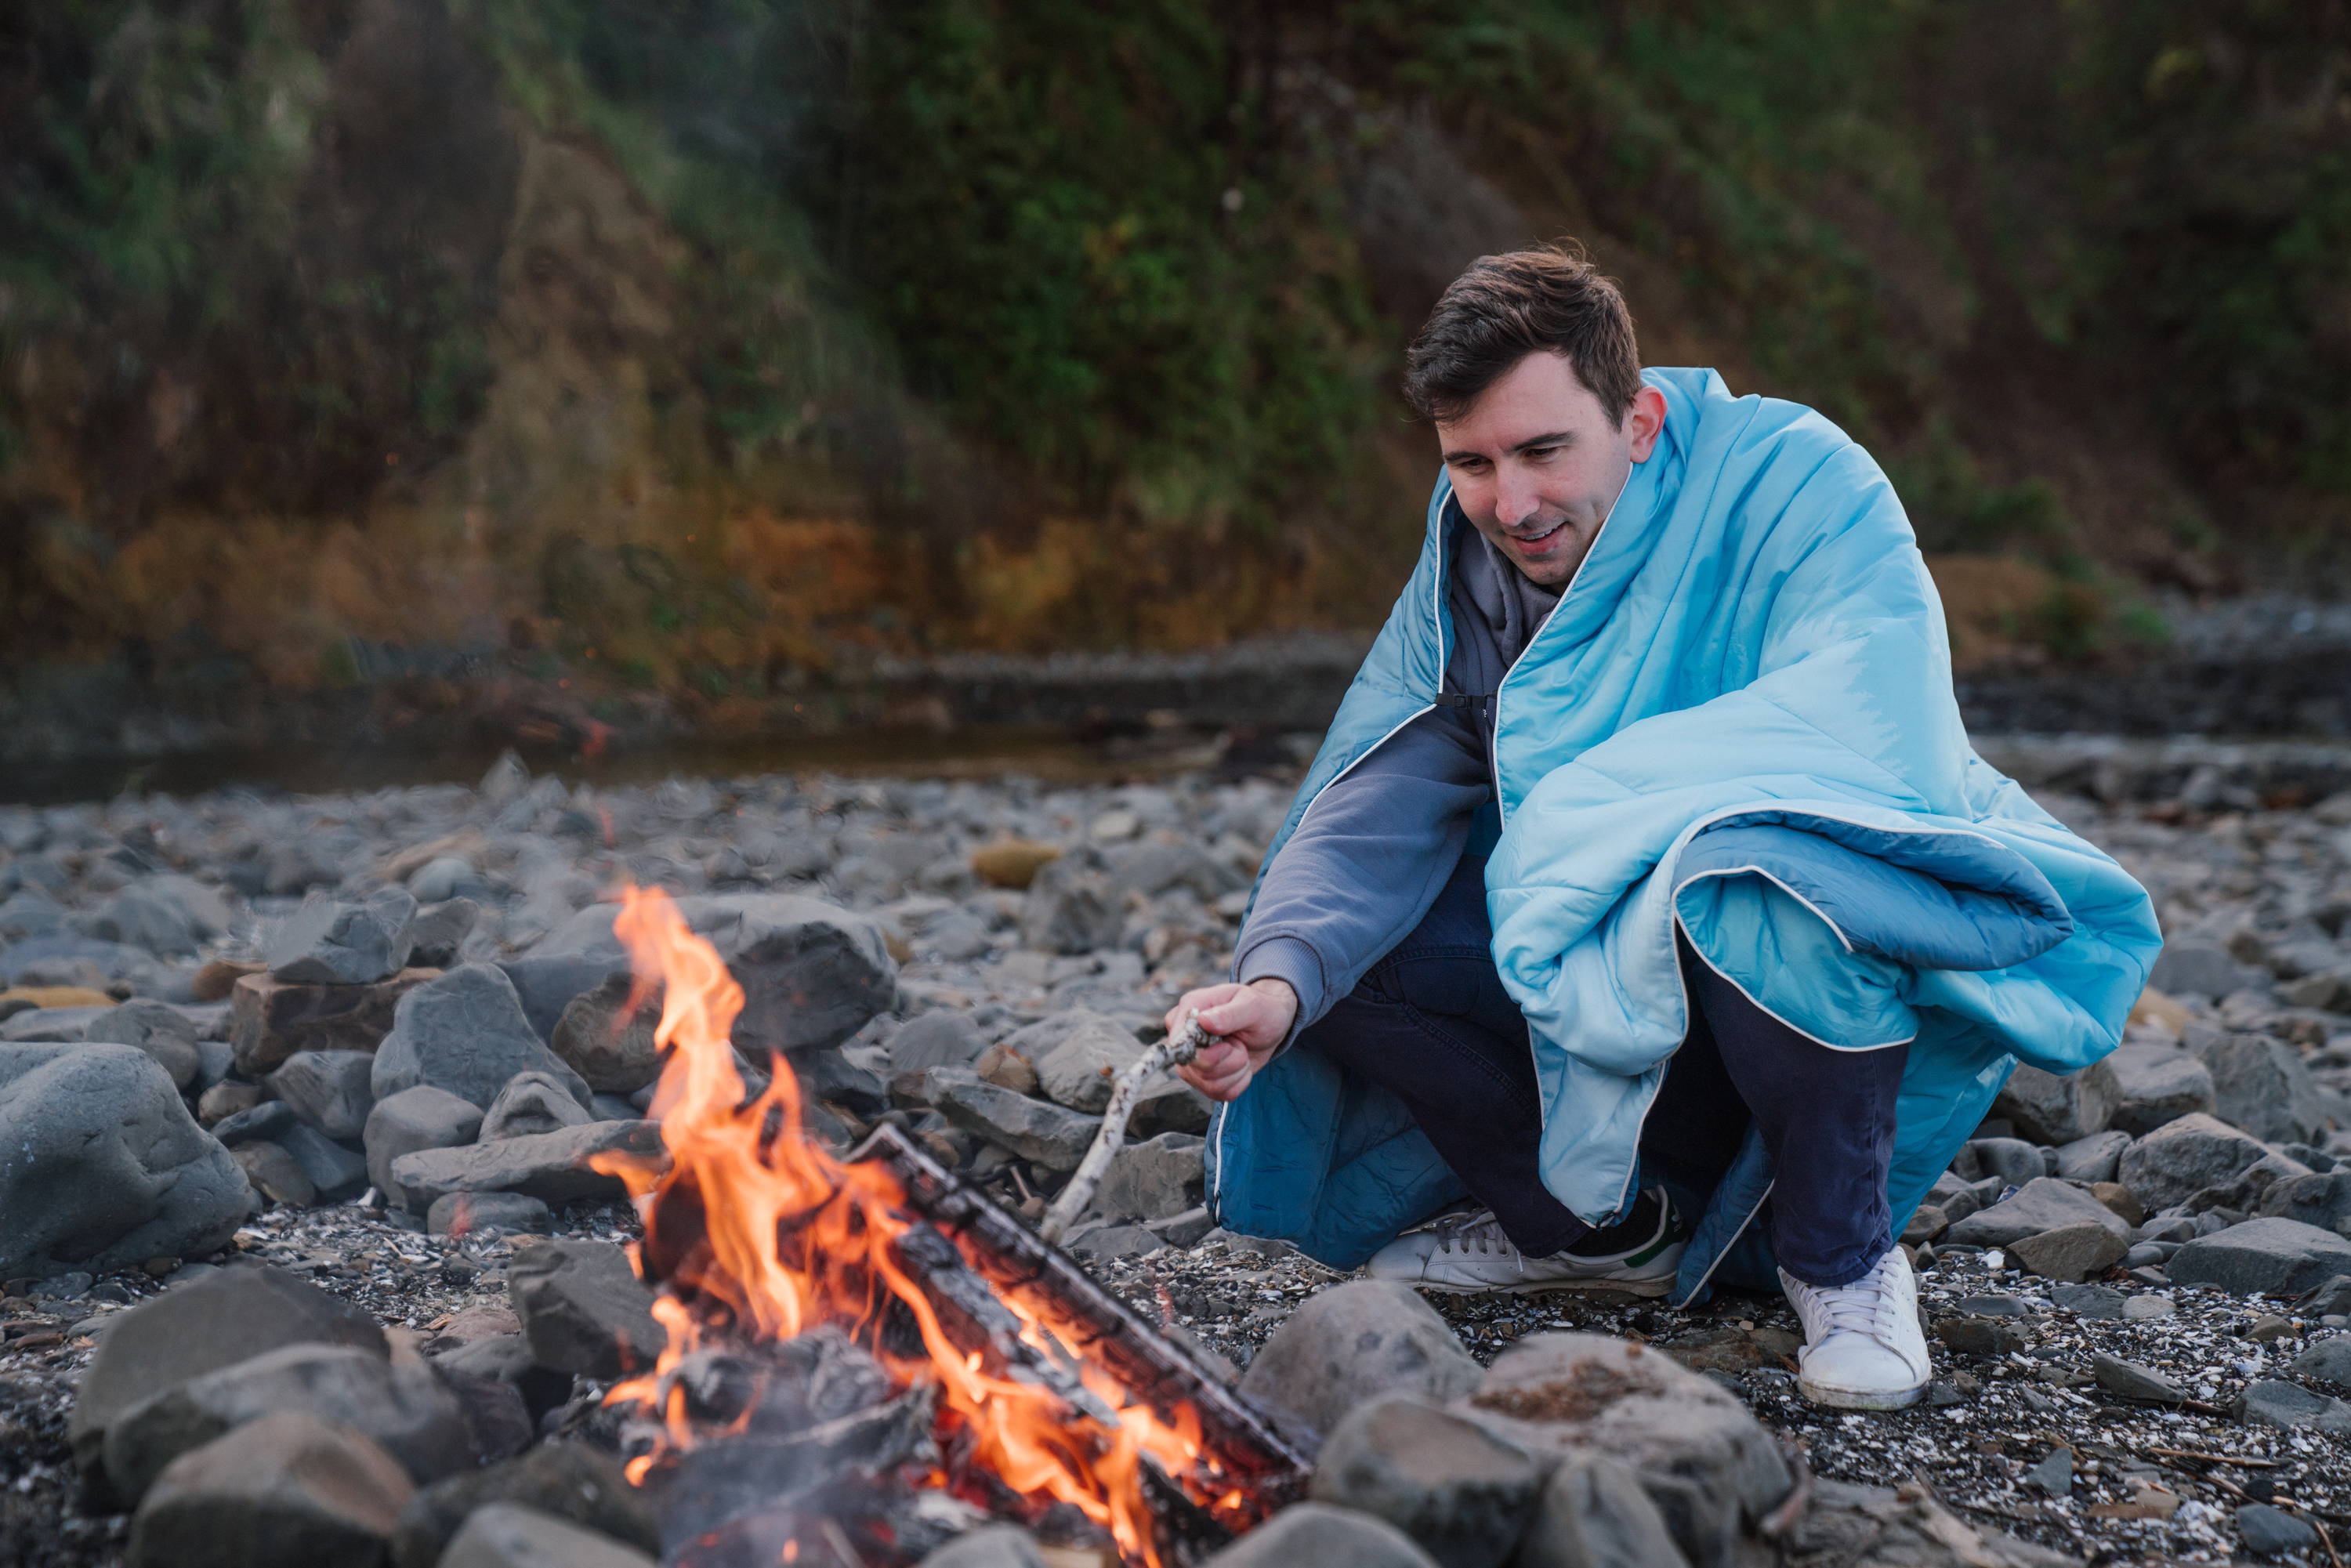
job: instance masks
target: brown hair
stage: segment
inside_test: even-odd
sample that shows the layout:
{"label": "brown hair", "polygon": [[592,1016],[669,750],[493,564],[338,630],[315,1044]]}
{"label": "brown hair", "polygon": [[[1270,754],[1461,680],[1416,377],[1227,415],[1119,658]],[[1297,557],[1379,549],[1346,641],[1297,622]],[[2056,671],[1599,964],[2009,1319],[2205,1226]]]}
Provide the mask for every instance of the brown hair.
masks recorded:
{"label": "brown hair", "polygon": [[1600,274],[1572,239],[1540,248],[1479,257],[1447,287],[1407,351],[1404,392],[1414,409],[1425,418],[1449,423],[1463,415],[1485,391],[1531,352],[1563,353],[1581,382],[1594,394],[1619,427],[1642,385],[1634,321],[1614,281]]}

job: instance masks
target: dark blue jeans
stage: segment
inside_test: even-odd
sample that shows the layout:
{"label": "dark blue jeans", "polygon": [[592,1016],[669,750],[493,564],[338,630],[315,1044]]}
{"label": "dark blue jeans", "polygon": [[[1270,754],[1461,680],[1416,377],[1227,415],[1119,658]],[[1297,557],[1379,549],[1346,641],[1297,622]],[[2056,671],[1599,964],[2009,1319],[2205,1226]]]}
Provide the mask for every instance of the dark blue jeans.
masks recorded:
{"label": "dark blue jeans", "polygon": [[[1894,1139],[1896,1098],[1908,1047],[1840,1052],[1816,1043],[1761,1010],[1682,945],[1682,971],[1694,1004],[1688,1034],[1672,1061],[1644,1132],[1643,1164],[1689,1191],[1710,1192],[1753,1122],[1776,1170],[1764,1220],[1781,1266],[1800,1281],[1823,1287],[1848,1283],[1865,1274],[1891,1243],[1886,1179]],[[1538,1173],[1541,1111],[1526,1024],[1492,964],[1481,862],[1466,856],[1422,923],[1298,1040],[1396,1093],[1449,1166],[1523,1253],[1542,1256],[1572,1246],[1590,1230],[1546,1190]]]}

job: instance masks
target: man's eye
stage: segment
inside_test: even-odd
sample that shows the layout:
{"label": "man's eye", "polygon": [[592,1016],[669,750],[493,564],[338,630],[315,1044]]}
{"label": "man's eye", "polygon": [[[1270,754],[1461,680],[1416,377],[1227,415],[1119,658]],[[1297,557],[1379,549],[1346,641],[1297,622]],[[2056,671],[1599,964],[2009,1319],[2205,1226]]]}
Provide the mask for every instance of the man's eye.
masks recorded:
{"label": "man's eye", "polygon": [[1558,444],[1531,448],[1524,455],[1529,458],[1537,461],[1547,461],[1560,453],[1563,448]]}

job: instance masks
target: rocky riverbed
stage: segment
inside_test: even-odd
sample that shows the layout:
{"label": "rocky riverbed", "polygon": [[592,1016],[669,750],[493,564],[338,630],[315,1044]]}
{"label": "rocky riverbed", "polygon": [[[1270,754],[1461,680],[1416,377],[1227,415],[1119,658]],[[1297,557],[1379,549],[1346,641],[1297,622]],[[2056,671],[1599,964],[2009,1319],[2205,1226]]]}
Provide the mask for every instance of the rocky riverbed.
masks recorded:
{"label": "rocky riverbed", "polygon": [[[750,993],[734,1039],[747,1067],[782,1051],[812,1093],[811,1130],[843,1142],[887,1118],[1008,1207],[1034,1217],[1084,1149],[1114,1069],[1135,1055],[1175,996],[1221,971],[1257,860],[1288,805],[1287,779],[1186,777],[1127,787],[764,778],[597,790],[499,767],[475,789],[441,786],[299,800],[248,790],[0,812],[0,1561],[56,1563],[210,1560],[165,1526],[209,1516],[202,1442],[151,1441],[138,1512],[88,1435],[92,1385],[113,1380],[156,1400],[193,1378],[230,1427],[268,1404],[211,1385],[250,1359],[133,1372],[137,1313],[284,1276],[344,1303],[380,1333],[388,1367],[434,1367],[482,1460],[627,1441],[596,1409],[614,1345],[659,1338],[605,1267],[636,1223],[594,1156],[658,1157],[649,1018],[630,1013],[608,895],[624,880],[669,888]],[[1756,1517],[1714,1543],[1668,1506],[1677,1547],[1695,1561],[2030,1562],[2036,1548],[2091,1561],[2330,1561],[2351,1521],[2351,800],[2311,789],[2342,760],[2297,757],[2289,778],[2244,750],[2017,741],[2000,754],[2058,815],[2121,858],[2158,897],[2170,945],[2122,1052],[2066,1081],[2024,1071],[1910,1226],[1938,1374],[1927,1403],[1894,1416],[1825,1414],[1792,1395],[1793,1321],[1777,1301],[1728,1294],[1690,1313],[1608,1297],[1430,1298],[1472,1368],[1453,1384],[1405,1386],[1426,1404],[1487,1398],[1563,1330],[1607,1334],[1663,1353],[1803,1449],[1821,1500],[1807,1531],[1761,1545]],[[1275,1403],[1318,1399],[1259,1354],[1340,1282],[1294,1252],[1219,1232],[1200,1203],[1202,1102],[1171,1084],[1145,1097],[1134,1136],[1071,1248],[1138,1309],[1226,1357]],[[622,1500],[579,1522],[622,1544],[653,1528]],[[449,1476],[409,1474],[410,1509],[453,1508]],[[466,1561],[498,1562],[508,1518],[486,1516]],[[1406,1507],[1332,1482],[1336,1500],[1412,1519]],[[1446,1563],[1484,1559],[1430,1524],[1424,1542]],[[393,1559],[430,1563],[464,1518],[429,1540]],[[1347,1428],[1358,1448],[1387,1430],[1364,1415]]]}

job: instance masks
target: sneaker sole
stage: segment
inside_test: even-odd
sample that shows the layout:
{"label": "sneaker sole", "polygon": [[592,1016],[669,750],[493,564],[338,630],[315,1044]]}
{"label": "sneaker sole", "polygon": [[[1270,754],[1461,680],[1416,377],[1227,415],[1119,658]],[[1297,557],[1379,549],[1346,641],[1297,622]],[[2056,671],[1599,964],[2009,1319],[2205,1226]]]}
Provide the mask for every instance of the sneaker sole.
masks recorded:
{"label": "sneaker sole", "polygon": [[1624,1294],[1651,1298],[1667,1295],[1675,1283],[1675,1276],[1665,1276],[1653,1280],[1610,1281],[1604,1280],[1539,1281],[1511,1285],[1495,1284],[1457,1284],[1426,1281],[1405,1281],[1416,1289],[1454,1295],[1473,1295],[1504,1293],[1524,1295],[1558,1292]]}
{"label": "sneaker sole", "polygon": [[1847,1389],[1816,1385],[1799,1375],[1795,1386],[1801,1396],[1813,1404],[1833,1408],[1880,1411],[1900,1410],[1917,1403],[1926,1392],[1926,1383],[1907,1389],[1888,1391]]}

